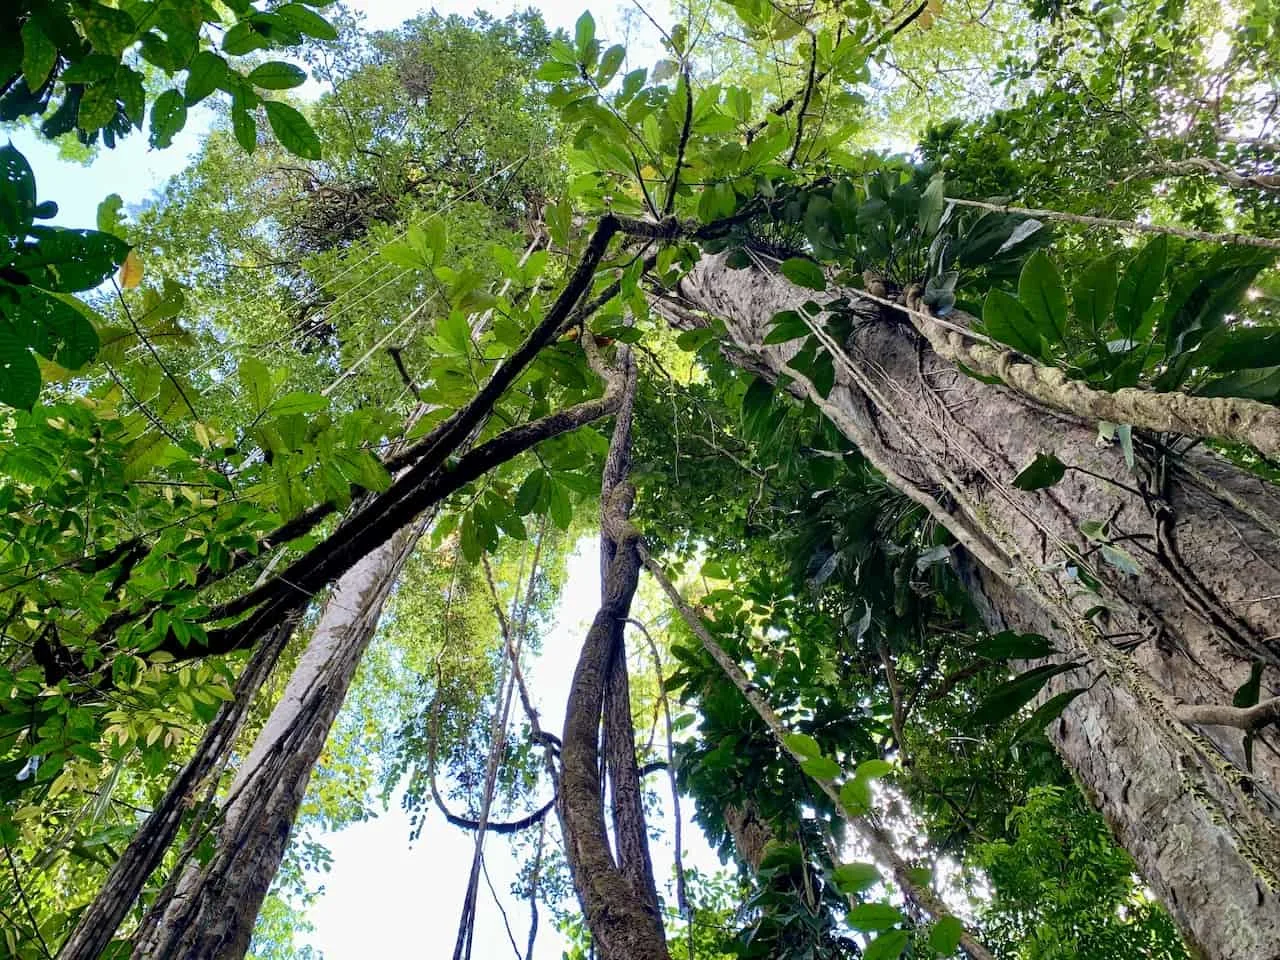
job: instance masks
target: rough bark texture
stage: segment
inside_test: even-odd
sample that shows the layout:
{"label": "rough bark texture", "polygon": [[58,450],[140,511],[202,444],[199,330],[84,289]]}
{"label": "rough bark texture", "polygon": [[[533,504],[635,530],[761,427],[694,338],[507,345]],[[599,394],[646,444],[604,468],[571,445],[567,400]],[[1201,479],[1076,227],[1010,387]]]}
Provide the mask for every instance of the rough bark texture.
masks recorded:
{"label": "rough bark texture", "polygon": [[279,867],[312,771],[399,572],[424,528],[415,524],[359,561],[333,588],[309,644],[284,693],[233,780],[217,831],[214,857],[206,864],[189,862],[171,880],[134,938],[134,960],[237,960],[245,955],[261,904]]}
{"label": "rough bark texture", "polygon": [[[605,767],[609,783],[614,842],[618,867],[656,919],[661,922],[644,813],[630,696],[625,639],[626,617],[612,622],[604,693],[603,718]],[[604,513],[611,501],[614,489],[628,477],[631,464],[631,428],[636,389],[637,372],[630,347],[619,347],[617,364],[624,382],[624,388],[602,477],[602,530],[608,521]],[[608,571],[617,549],[613,539],[606,534],[601,540],[602,603],[607,597]]]}
{"label": "rough bark texture", "polygon": [[[731,271],[719,256],[705,258],[679,286],[684,305],[722,318],[735,346],[730,359],[770,380],[789,374],[788,390],[815,403],[885,476],[952,531],[972,562],[970,583],[992,626],[1018,625],[1050,636],[1064,656],[1087,662],[1083,669],[1059,678],[1051,692],[1096,681],[1055,726],[1054,741],[1195,947],[1209,957],[1237,960],[1272,960],[1280,955],[1280,832],[1277,827],[1280,757],[1270,730],[1255,742],[1253,780],[1244,773],[1239,729],[1186,723],[1177,719],[1180,704],[1228,705],[1256,658],[1275,665],[1280,623],[1280,491],[1204,452],[1168,457],[1139,437],[1139,463],[1130,470],[1118,445],[1098,445],[1096,424],[1053,412],[1008,389],[974,380],[937,355],[898,312],[872,308],[838,352],[835,386],[825,398],[786,365],[799,343],[762,346],[776,311],[797,308],[815,295],[766,270]],[[1010,482],[1039,452],[1051,452],[1074,469],[1057,485],[1033,493],[1014,489]],[[1090,521],[1110,521],[1110,545],[1130,552],[1142,567],[1135,576],[1108,562],[1080,526]],[[1263,699],[1276,695],[1276,672],[1272,666],[1263,675]],[[1086,568],[1100,583],[1098,595],[1086,590],[1078,572]],[[697,314],[677,308],[668,313],[681,325],[696,323]]]}
{"label": "rough bark texture", "polygon": [[606,502],[604,536],[612,542],[612,558],[603,579],[603,600],[585,639],[570,689],[563,736],[560,810],[568,863],[589,929],[605,958],[612,960],[669,960],[661,919],[647,906],[648,897],[618,867],[611,852],[605,824],[598,743],[607,673],[615,624],[626,620],[638,581],[640,564],[635,535],[627,519],[633,494],[626,483],[620,484]]}

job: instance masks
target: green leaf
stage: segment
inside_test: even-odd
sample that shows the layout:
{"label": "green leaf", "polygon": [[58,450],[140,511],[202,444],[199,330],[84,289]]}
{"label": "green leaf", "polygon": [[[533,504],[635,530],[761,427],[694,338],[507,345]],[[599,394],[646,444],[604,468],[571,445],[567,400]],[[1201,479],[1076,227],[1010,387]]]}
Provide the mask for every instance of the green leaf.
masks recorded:
{"label": "green leaf", "polygon": [[318,14],[299,3],[289,3],[271,10],[275,15],[282,18],[299,32],[323,41],[332,41],[338,39],[338,33],[334,26]]}
{"label": "green leaf", "polygon": [[253,153],[257,145],[257,126],[255,117],[238,96],[233,102],[231,115],[233,134],[240,146],[248,153]]}
{"label": "green leaf", "polygon": [[822,753],[820,745],[814,738],[805,734],[793,733],[787,735],[783,738],[784,744],[789,750],[803,759],[812,759],[821,757]]}
{"label": "green leaf", "polygon": [[590,47],[595,37],[595,23],[592,14],[588,11],[583,13],[577,21],[575,27],[575,45],[576,53],[580,61],[584,61],[588,55]]}
{"label": "green leaf", "polygon": [[839,796],[841,805],[850,813],[856,816],[866,813],[870,808],[872,798],[869,779],[855,777],[841,785]]}
{"label": "green leaf", "polygon": [[881,880],[880,872],[874,864],[861,862],[854,862],[839,866],[833,872],[833,879],[838,889],[846,895],[860,893],[873,886]]}
{"label": "green leaf", "polygon": [[820,266],[811,260],[803,258],[790,258],[782,263],[780,267],[782,274],[793,283],[806,288],[820,291],[826,289],[826,279]]}
{"label": "green leaf", "polygon": [[36,189],[33,171],[24,155],[9,143],[0,148],[0,224],[9,235],[24,236],[33,221],[36,207]]}
{"label": "green leaf", "polygon": [[177,89],[168,89],[157,97],[152,108],[149,143],[156,148],[166,148],[171,145],[174,137],[185,125],[187,118],[187,107],[183,96]]}
{"label": "green leaf", "polygon": [[905,930],[894,930],[883,933],[869,943],[863,953],[863,960],[897,960],[908,945],[910,934]]}
{"label": "green leaf", "polygon": [[317,160],[321,159],[321,143],[310,124],[301,113],[289,105],[279,101],[266,101],[265,106],[266,114],[272,130],[282,146],[290,152],[306,159]]}
{"label": "green leaf", "polygon": [[1133,338],[1138,331],[1153,303],[1162,283],[1166,266],[1168,238],[1162,234],[1150,241],[1130,262],[1119,281],[1115,306],[1115,323],[1124,337]]}
{"label": "green leaf", "polygon": [[211,94],[228,80],[230,69],[225,59],[209,50],[204,50],[197,53],[192,59],[188,67],[188,75],[184,90],[186,105],[191,106],[197,104]]}
{"label": "green leaf", "polygon": [[1118,282],[1118,266],[1115,256],[1094,261],[1087,267],[1073,287],[1073,304],[1077,318],[1095,340],[1100,338],[1113,312]]}
{"label": "green leaf", "polygon": [[236,373],[247,400],[255,416],[268,409],[273,399],[274,388],[270,369],[260,360],[255,357],[249,356],[241,360]]}
{"label": "green leaf", "polygon": [[1239,371],[1212,381],[1195,391],[1197,395],[1213,397],[1237,397],[1268,402],[1280,402],[1280,365]]}
{"label": "green leaf", "polygon": [[894,768],[892,764],[880,758],[873,758],[859,764],[855,770],[854,776],[859,779],[868,780],[881,778],[893,772]]}
{"label": "green leaf", "polygon": [[596,76],[596,84],[603,88],[609,84],[616,75],[625,58],[626,50],[622,45],[613,45],[602,56]]}
{"label": "green leaf", "polygon": [[810,334],[810,329],[804,318],[797,311],[786,310],[775,314],[772,320],[773,326],[763,342],[766,345],[784,343]]}
{"label": "green leaf", "polygon": [[39,366],[27,345],[8,322],[0,317],[0,402],[10,406],[30,410],[38,398],[41,382]]}
{"label": "green leaf", "polygon": [[286,416],[292,414],[305,414],[317,412],[328,408],[329,402],[327,398],[318,394],[301,391],[294,391],[284,395],[272,402],[270,409],[271,414],[275,416]]}
{"label": "green leaf", "polygon": [[117,193],[112,193],[98,204],[96,219],[98,231],[123,238],[124,226],[122,214],[123,198]]}
{"label": "green leaf", "polygon": [[115,92],[111,83],[104,81],[87,86],[81,99],[77,116],[77,126],[87,134],[107,126],[117,115],[117,102]]}
{"label": "green leaf", "polygon": [[1202,365],[1215,372],[1229,373],[1245,369],[1255,369],[1280,365],[1280,326],[1257,326],[1221,325],[1212,330],[1201,343],[1194,355],[1196,366]]}
{"label": "green leaf", "polygon": [[948,956],[954,953],[960,943],[964,930],[962,922],[956,916],[946,916],[935,922],[929,930],[928,943],[931,948],[942,956]]}
{"label": "green leaf", "polygon": [[805,773],[819,780],[831,780],[839,776],[841,772],[840,766],[831,759],[824,757],[816,757],[801,761],[800,766]]}
{"label": "green leaf", "polygon": [[1018,633],[1014,631],[1004,631],[983,639],[976,647],[977,654],[987,659],[996,660],[1014,659],[1029,660],[1043,658],[1056,652],[1051,642],[1042,635],[1031,633]]}
{"label": "green leaf", "polygon": [[1034,491],[1052,486],[1062,480],[1066,471],[1066,466],[1055,455],[1047,453],[1038,453],[1031,463],[1022,469],[1013,480],[1013,486],[1025,491]]}
{"label": "green leaf", "polygon": [[1070,703],[1077,697],[1086,692],[1087,688],[1080,687],[1065,691],[1056,695],[1041,705],[1024,721],[1016,729],[1011,739],[1011,744],[1020,742],[1043,732],[1048,725],[1058,718]]}
{"label": "green leaf", "polygon": [[1058,344],[1064,340],[1067,328],[1067,295],[1061,276],[1057,268],[1044,251],[1035,252],[1024,265],[1019,278],[1019,299],[1035,322],[1042,337],[1050,344]]}
{"label": "green leaf", "polygon": [[23,51],[22,64],[22,72],[30,91],[38,91],[48,78],[57,60],[57,47],[46,35],[35,18],[30,18],[22,25],[21,34]]}
{"label": "green leaf", "polygon": [[863,903],[851,909],[847,916],[847,923],[853,928],[860,931],[875,931],[887,929],[905,921],[905,918],[898,909],[888,904],[880,903]]}
{"label": "green leaf", "polygon": [[233,56],[241,56],[268,46],[268,41],[259,31],[255,30],[252,22],[245,20],[235,24],[224,34],[222,42],[222,50],[227,54]]}
{"label": "green leaf", "polygon": [[246,78],[258,88],[276,90],[289,89],[302,85],[307,80],[305,71],[293,64],[281,61],[270,61],[260,65],[251,71]]}
{"label": "green leaf", "polygon": [[546,472],[540,468],[530,473],[525,479],[518,490],[514,503],[515,511],[521,515],[527,515],[533,512],[542,500],[544,487],[548,479]]}
{"label": "green leaf", "polygon": [[117,237],[102,232],[35,225],[26,232],[36,239],[12,263],[14,269],[27,275],[32,283],[56,292],[79,292],[94,288],[113,273],[127,255],[129,247]]}
{"label": "green leaf", "polygon": [[987,332],[994,338],[1029,356],[1040,358],[1043,354],[1040,331],[1036,322],[1017,299],[998,289],[991,289],[984,303],[982,319]]}
{"label": "green leaf", "polygon": [[937,233],[944,210],[944,197],[945,185],[944,178],[938,173],[932,177],[928,185],[921,195],[921,201],[919,211],[919,223],[923,236],[927,239],[932,237]]}
{"label": "green leaf", "polygon": [[977,725],[986,725],[998,723],[1012,716],[1035,697],[1047,682],[1055,676],[1078,668],[1079,664],[1074,661],[1063,664],[1049,664],[1033,668],[999,686],[987,695],[971,715],[971,722]]}
{"label": "green leaf", "polygon": [[548,487],[550,492],[549,505],[549,510],[551,517],[557,528],[566,532],[572,524],[573,511],[568,489],[565,485],[551,481],[548,477]]}

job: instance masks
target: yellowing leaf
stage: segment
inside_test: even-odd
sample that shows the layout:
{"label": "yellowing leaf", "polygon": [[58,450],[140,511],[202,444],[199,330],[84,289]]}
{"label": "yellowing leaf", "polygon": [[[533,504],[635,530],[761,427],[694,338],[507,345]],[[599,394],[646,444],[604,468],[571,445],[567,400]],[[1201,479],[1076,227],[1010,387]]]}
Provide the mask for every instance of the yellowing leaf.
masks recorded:
{"label": "yellowing leaf", "polygon": [[142,261],[135,250],[131,249],[120,268],[120,286],[125,289],[132,289],[138,287],[143,277],[144,269]]}
{"label": "yellowing leaf", "polygon": [[922,29],[927,29],[931,27],[942,11],[942,5],[941,0],[928,0],[925,9],[920,15],[917,20]]}

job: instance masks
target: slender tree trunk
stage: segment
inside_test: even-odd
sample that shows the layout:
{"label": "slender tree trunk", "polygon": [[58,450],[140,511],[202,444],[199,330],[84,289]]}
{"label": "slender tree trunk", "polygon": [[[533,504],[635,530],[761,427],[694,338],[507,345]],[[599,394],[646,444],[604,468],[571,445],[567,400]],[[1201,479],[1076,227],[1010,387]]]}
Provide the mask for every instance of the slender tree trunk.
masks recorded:
{"label": "slender tree trunk", "polygon": [[[896,310],[866,312],[837,359],[835,386],[824,398],[807,379],[786,367],[800,344],[762,345],[776,311],[798,308],[815,295],[766,270],[730,270],[720,255],[703,260],[679,285],[680,302],[664,311],[677,325],[696,325],[700,310],[726,322],[731,361],[813,402],[894,485],[923,505],[954,534],[975,601],[992,628],[1034,630],[1052,638],[1061,655],[1084,666],[1057,679],[1048,692],[1087,685],[1052,730],[1054,742],[1196,949],[1221,960],[1272,960],[1280,955],[1280,832],[1277,821],[1280,756],[1271,731],[1256,731],[1252,776],[1246,773],[1241,728],[1189,724],[1178,719],[1181,704],[1229,705],[1255,659],[1265,662],[1262,699],[1277,694],[1280,629],[1280,491],[1204,451],[1169,456],[1156,438],[1137,438],[1138,463],[1130,470],[1118,445],[1098,444],[1098,424],[1044,408],[1008,388],[976,381],[937,355]],[[1012,478],[1042,452],[1051,452],[1072,469],[1057,485],[1030,493],[1012,487]],[[1127,572],[1082,532],[1106,521],[1108,545],[1135,556],[1141,569]]]}
{"label": "slender tree trunk", "polygon": [[[644,813],[631,704],[625,637],[626,616],[612,622],[604,694],[603,717],[605,767],[609,782],[617,864],[619,868],[659,925],[661,920]],[[602,530],[607,520],[604,514],[615,488],[629,475],[631,463],[631,429],[637,373],[631,349],[624,345],[618,350],[618,365],[627,384],[616,419],[614,434],[602,476]],[[608,572],[616,553],[616,543],[606,534],[601,541],[602,603],[607,597]]]}
{"label": "slender tree trunk", "polygon": [[170,784],[160,802],[154,807],[111,870],[95,898],[82,913],[76,927],[58,952],[59,960],[96,960],[109,944],[146,883],[177,836],[186,812],[195,804],[197,791],[208,781],[216,784],[255,696],[270,675],[280,655],[292,635],[296,620],[290,619],[259,645],[235,684],[233,699],[222,706],[203,736],[193,756]]}
{"label": "slender tree trunk", "polygon": [[217,825],[214,856],[205,864],[188,861],[171,879],[135,936],[134,960],[239,960],[247,951],[257,915],[281,861],[313,769],[359,663],[373,635],[387,597],[425,526],[419,521],[362,559],[336,583],[324,607],[310,642],[283,695],[234,779]]}
{"label": "slender tree trunk", "polygon": [[[634,731],[624,682],[612,694],[612,720],[606,712],[611,669],[625,680],[615,661],[626,659],[618,648],[639,578],[640,563],[636,532],[628,520],[635,491],[627,481],[632,407],[637,375],[628,350],[622,349],[613,382],[622,385],[622,400],[603,474],[601,518],[602,602],[584,641],[569,692],[561,754],[559,809],[566,855],[587,924],[604,960],[669,960],[652,878],[634,754]],[[610,847],[606,825],[599,744],[602,716],[612,747],[604,765],[614,779],[614,821],[620,849],[617,859]],[[583,344],[595,350],[589,338]]]}

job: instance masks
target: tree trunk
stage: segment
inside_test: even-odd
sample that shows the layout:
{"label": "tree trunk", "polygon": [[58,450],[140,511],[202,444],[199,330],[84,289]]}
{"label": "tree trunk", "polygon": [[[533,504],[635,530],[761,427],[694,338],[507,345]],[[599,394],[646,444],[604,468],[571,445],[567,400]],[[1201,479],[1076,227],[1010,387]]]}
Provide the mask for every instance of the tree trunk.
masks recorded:
{"label": "tree trunk", "polygon": [[[825,399],[806,378],[786,367],[800,342],[763,346],[776,311],[798,308],[815,295],[766,270],[730,270],[721,255],[704,258],[678,286],[684,305],[723,319],[732,345],[729,360],[813,402],[895,486],[921,504],[954,534],[975,602],[993,629],[1035,630],[1054,640],[1060,658],[1085,665],[1058,678],[1047,693],[1086,686],[1052,730],[1053,740],[1196,949],[1222,960],[1272,960],[1280,955],[1280,832],[1277,821],[1280,757],[1273,734],[1257,730],[1251,776],[1246,773],[1240,728],[1188,725],[1177,718],[1180,704],[1229,705],[1255,658],[1273,666],[1280,633],[1280,490],[1203,451],[1165,456],[1157,438],[1135,438],[1139,462],[1130,470],[1118,445],[1098,444],[1098,424],[1044,408],[1004,386],[983,384],[940,358],[897,311],[866,310],[836,362],[835,385]],[[1063,480],[1047,489],[1023,493],[1010,481],[1041,452],[1052,453],[1071,468]],[[1121,548],[1139,559],[1136,574],[1106,561],[1101,545],[1085,536],[1081,525],[1109,521],[1108,555]],[[695,325],[698,317],[678,305],[665,311],[678,326]],[[1276,694],[1275,670],[1263,673],[1263,699]],[[830,291],[856,302],[857,291]]]}
{"label": "tree trunk", "polygon": [[153,808],[111,870],[95,898],[81,914],[75,928],[58,952],[59,960],[96,960],[110,943],[147,882],[180,831],[186,812],[196,805],[196,795],[204,783],[216,783],[230,755],[248,711],[295,630],[296,620],[292,618],[256,647],[252,657],[237,680],[232,700],[224,704],[208,727],[191,759],[171,782],[160,802]]}
{"label": "tree trunk", "polygon": [[336,583],[324,607],[310,642],[283,695],[235,776],[217,826],[214,855],[207,864],[188,861],[170,880],[134,937],[134,960],[239,960],[247,951],[258,912],[280,864],[313,769],[359,663],[375,631],[387,596],[425,527],[420,521],[362,559]]}

